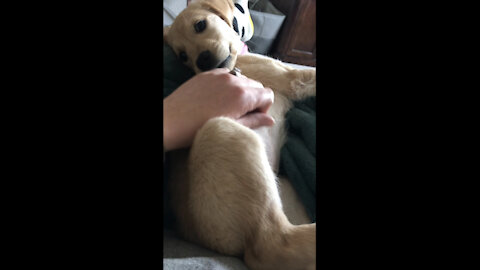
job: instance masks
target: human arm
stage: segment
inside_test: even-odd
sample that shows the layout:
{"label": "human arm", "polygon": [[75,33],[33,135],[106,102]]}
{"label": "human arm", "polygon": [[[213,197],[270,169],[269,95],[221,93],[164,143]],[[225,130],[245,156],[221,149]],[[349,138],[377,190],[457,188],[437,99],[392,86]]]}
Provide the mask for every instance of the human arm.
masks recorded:
{"label": "human arm", "polygon": [[273,102],[273,93],[271,89],[265,88],[258,82],[249,79],[243,76],[234,76],[228,73],[228,69],[217,69],[210,71],[198,74],[183,84],[164,100],[164,150],[167,151],[190,146],[197,131],[205,122],[211,118],[218,116],[224,116],[232,118],[241,124],[251,128],[255,128],[261,126],[270,126],[274,124],[274,120],[269,116],[266,113]]}

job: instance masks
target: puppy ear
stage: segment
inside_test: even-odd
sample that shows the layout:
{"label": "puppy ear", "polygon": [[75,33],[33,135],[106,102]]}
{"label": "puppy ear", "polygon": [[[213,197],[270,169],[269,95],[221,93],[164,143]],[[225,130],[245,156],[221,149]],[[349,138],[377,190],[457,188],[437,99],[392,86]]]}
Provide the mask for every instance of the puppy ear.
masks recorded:
{"label": "puppy ear", "polygon": [[210,0],[206,1],[198,1],[203,7],[213,12],[219,16],[221,18],[231,27],[234,27],[232,26],[234,7],[233,2],[230,0]]}
{"label": "puppy ear", "polygon": [[163,30],[163,38],[164,42],[168,44],[168,33],[171,27],[171,25],[164,27]]}

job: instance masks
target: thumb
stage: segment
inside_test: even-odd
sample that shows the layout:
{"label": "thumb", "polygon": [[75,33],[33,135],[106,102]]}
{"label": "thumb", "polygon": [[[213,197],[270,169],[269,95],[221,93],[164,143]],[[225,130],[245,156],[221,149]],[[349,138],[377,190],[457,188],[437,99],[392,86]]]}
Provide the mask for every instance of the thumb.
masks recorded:
{"label": "thumb", "polygon": [[253,113],[249,113],[238,119],[236,121],[241,124],[252,129],[254,129],[263,126],[271,126],[275,124],[275,122],[273,118],[265,113],[257,112]]}

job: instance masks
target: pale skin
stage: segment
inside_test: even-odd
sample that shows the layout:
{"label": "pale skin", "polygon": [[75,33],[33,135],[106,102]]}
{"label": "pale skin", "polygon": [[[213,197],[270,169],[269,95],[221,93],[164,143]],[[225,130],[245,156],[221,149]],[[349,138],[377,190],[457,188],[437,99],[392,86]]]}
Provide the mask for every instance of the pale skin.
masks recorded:
{"label": "pale skin", "polygon": [[273,102],[274,96],[273,91],[269,88],[264,88],[262,84],[256,81],[248,79],[244,76],[236,76],[229,74],[229,69],[215,69],[210,71],[201,73],[195,76],[183,84],[169,96],[163,100],[164,112],[164,149],[167,151],[184,148],[191,146],[197,130],[201,128],[203,124],[211,118],[219,116],[229,117],[241,124],[250,128],[256,128],[262,126],[270,126],[274,124],[274,120],[266,114]]}

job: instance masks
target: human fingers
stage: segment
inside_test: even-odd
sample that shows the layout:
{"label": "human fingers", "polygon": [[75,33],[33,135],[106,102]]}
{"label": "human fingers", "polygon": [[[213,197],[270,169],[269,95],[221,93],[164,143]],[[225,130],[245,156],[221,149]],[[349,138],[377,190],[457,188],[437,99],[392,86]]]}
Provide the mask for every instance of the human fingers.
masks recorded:
{"label": "human fingers", "polygon": [[251,79],[247,77],[242,74],[235,75],[231,74],[229,69],[225,68],[218,68],[214,69],[200,74],[208,75],[206,74],[216,75],[225,74],[229,74],[236,84],[239,84],[245,86],[259,88],[264,88],[263,84],[255,80]]}
{"label": "human fingers", "polygon": [[253,101],[254,101],[252,110],[258,111],[264,113],[266,113],[273,103],[274,101],[274,94],[271,88],[253,88],[250,93],[253,95]]}
{"label": "human fingers", "polygon": [[239,123],[247,127],[254,129],[263,126],[271,126],[275,124],[275,122],[273,118],[265,113],[255,112],[254,113],[250,113],[236,120]]}
{"label": "human fingers", "polygon": [[246,85],[246,86],[258,88],[264,88],[263,84],[255,80],[247,78],[246,76],[242,75],[240,77]]}
{"label": "human fingers", "polygon": [[216,68],[205,72],[199,73],[202,74],[216,74],[229,73],[230,71],[229,69],[225,68]]}

